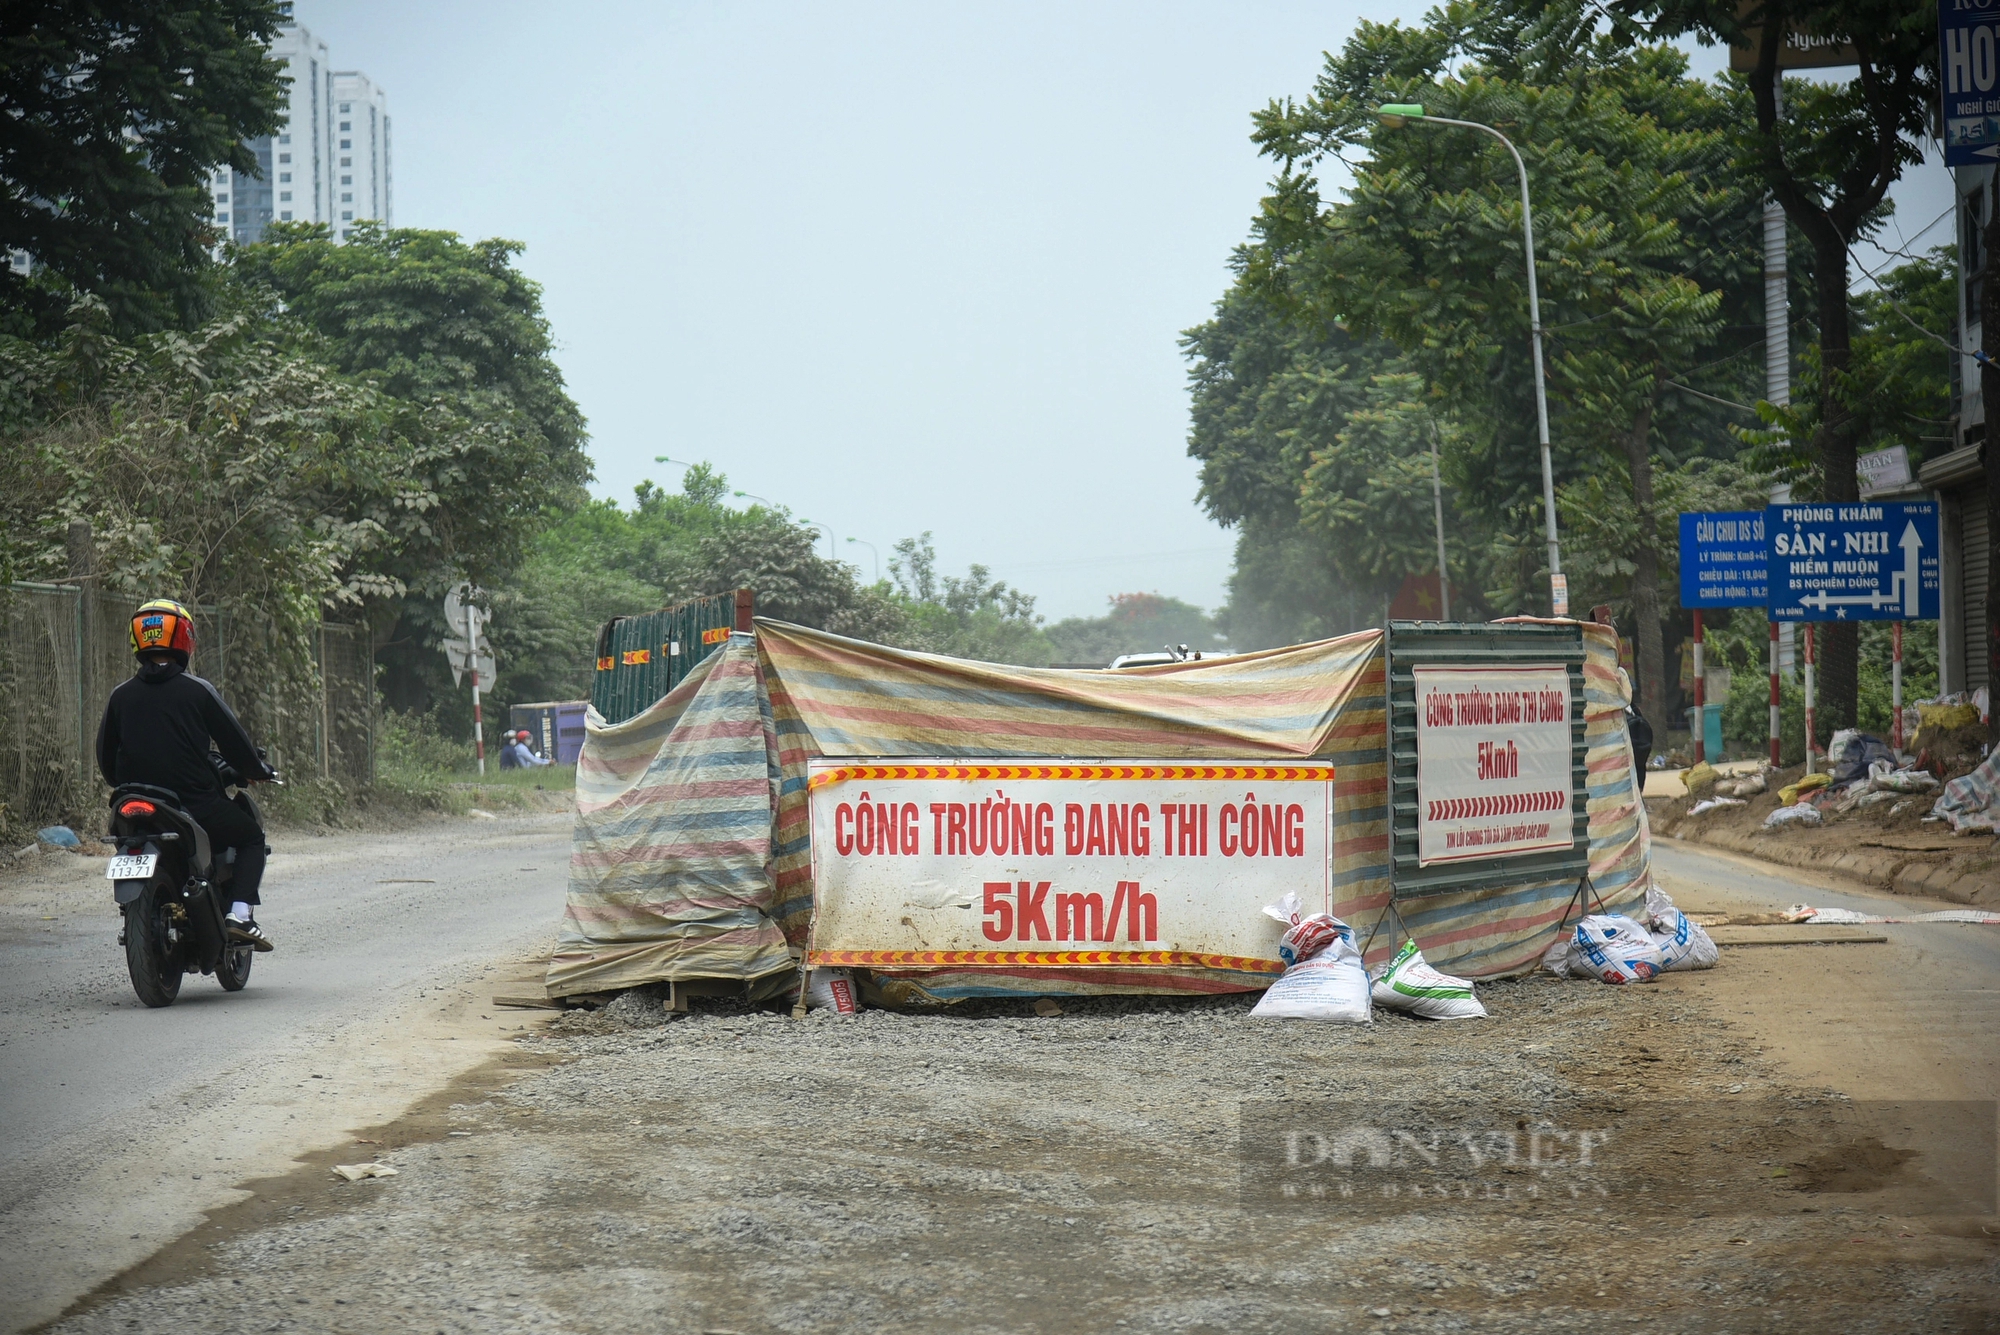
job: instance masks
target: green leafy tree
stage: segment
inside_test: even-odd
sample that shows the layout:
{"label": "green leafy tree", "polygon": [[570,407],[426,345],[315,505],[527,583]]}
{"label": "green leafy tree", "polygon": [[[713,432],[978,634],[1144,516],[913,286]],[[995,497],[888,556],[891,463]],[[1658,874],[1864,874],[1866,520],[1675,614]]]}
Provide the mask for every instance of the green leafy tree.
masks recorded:
{"label": "green leafy tree", "polygon": [[[1428,405],[1421,378],[1405,371],[1371,377],[1362,405],[1352,410],[1331,443],[1312,452],[1299,489],[1303,527],[1325,539],[1334,568],[1350,586],[1367,590],[1372,604],[1385,604],[1409,574],[1436,568],[1437,556],[1432,446],[1438,437],[1438,425]],[[1447,554],[1458,543],[1448,539]]]}
{"label": "green leafy tree", "polygon": [[[1220,617],[1232,646],[1240,650],[1321,638],[1370,625],[1386,601],[1378,589],[1352,583],[1337,567],[1323,527],[1306,528],[1300,511],[1304,476],[1316,453],[1335,446],[1351,415],[1367,406],[1372,378],[1396,368],[1394,349],[1382,342],[1353,339],[1340,325],[1290,316],[1240,279],[1217,303],[1214,319],[1185,332],[1181,343],[1190,365],[1191,419],[1187,453],[1200,462],[1199,501],[1213,519],[1238,531],[1228,604]],[[1248,257],[1238,254],[1239,275]]]}
{"label": "green leafy tree", "polygon": [[[678,493],[644,480],[635,489],[632,505],[597,499],[548,514],[524,559],[481,595],[495,615],[489,633],[499,662],[491,697],[496,718],[514,703],[589,696],[597,631],[608,619],[746,587],[756,591],[758,613],[843,634],[892,643],[906,643],[911,621],[906,604],[886,586],[863,586],[852,566],[820,556],[814,531],[798,524],[781,508],[730,509],[727,480],[704,463],[688,470]],[[432,641],[414,663],[423,685],[401,707],[435,712],[442,701],[456,701],[451,709],[437,712],[437,728],[451,736],[469,735],[469,687],[451,685],[445,660]]]}
{"label": "green leafy tree", "polygon": [[282,319],[313,335],[313,348],[339,370],[377,385],[383,393],[422,410],[423,469],[434,497],[426,516],[429,549],[407,546],[404,566],[392,573],[414,589],[436,594],[464,575],[482,583],[517,560],[537,529],[544,508],[580,504],[590,473],[584,420],[553,360],[553,338],[541,308],[540,287],[513,267],[521,243],[497,239],[468,243],[448,232],[358,226],[344,244],[334,244],[322,224],[280,223],[269,229],[266,241],[236,250],[233,267],[246,283],[264,286],[282,303]]}
{"label": "green leafy tree", "polygon": [[395,539],[381,550],[375,571],[400,594],[371,604],[370,617],[387,698],[397,707],[422,711],[442,684],[443,593],[463,579],[485,588],[500,588],[552,516],[582,503],[590,470],[583,419],[555,364],[538,286],[513,267],[520,243],[498,240],[469,243],[448,232],[362,226],[337,246],[320,224],[277,224],[267,230],[266,241],[233,250],[233,267],[245,286],[271,294],[270,317],[298,331],[315,353],[405,407],[401,433],[409,442],[409,489],[380,521]]}
{"label": "green leafy tree", "polygon": [[[1774,196],[1810,249],[1818,322],[1818,413],[1808,449],[1822,500],[1855,501],[1859,491],[1854,465],[1868,425],[1862,405],[1852,397],[1855,327],[1850,295],[1849,247],[1882,219],[1889,189],[1906,168],[1920,164],[1936,107],[1937,20],[1935,7],[1894,0],[1621,0],[1620,10],[1653,18],[1655,31],[1666,35],[1693,34],[1705,42],[1741,45],[1754,50],[1756,63],[1745,79],[1754,107],[1754,125],[1736,132],[1739,160]],[[1853,623],[1829,623],[1820,636],[1821,719],[1835,728],[1853,725],[1857,707],[1858,639]],[[1779,59],[1789,32],[1848,40],[1858,55],[1857,76],[1842,82],[1782,78]]]}
{"label": "green leafy tree", "polygon": [[259,731],[307,708],[316,678],[311,638],[323,615],[352,615],[365,600],[390,592],[370,563],[392,536],[372,515],[392,509],[407,489],[408,446],[398,434],[399,410],[384,396],[296,353],[285,333],[249,315],[236,314],[187,333],[172,330],[119,340],[103,302],[79,300],[70,330],[51,347],[0,338],[0,380],[13,389],[0,446],[0,519],[10,576],[47,579],[64,575],[64,533],[76,519],[91,523],[104,583],[137,599],[164,596],[226,609],[232,700]]}
{"label": "green leafy tree", "polygon": [[671,602],[744,588],[755,590],[757,613],[856,638],[895,641],[905,632],[906,614],[884,585],[861,586],[855,566],[818,555],[816,530],[797,524],[785,510],[757,507],[730,515],[727,521],[697,539],[683,564],[667,568],[665,588]]}
{"label": "green leafy tree", "polygon": [[[639,576],[633,556],[638,546],[630,516],[613,501],[593,501],[551,517],[551,523],[536,538],[522,562],[487,596],[494,618],[488,632],[496,653],[498,676],[489,686],[500,719],[511,704],[588,698],[592,688],[597,630],[609,618],[655,608],[665,601],[660,589]],[[447,686],[440,654],[432,665],[441,672],[432,689],[441,693]]]}
{"label": "green leafy tree", "polygon": [[890,566],[900,606],[908,620],[895,643],[920,650],[992,662],[1039,666],[1052,662],[1055,652],[1034,611],[1034,597],[994,579],[985,565],[973,564],[965,577],[938,575],[931,533],[898,541]]}
{"label": "green leafy tree", "polygon": [[[1853,330],[1848,367],[1834,382],[1848,404],[1849,418],[1863,453],[1901,444],[1908,449],[1913,463],[1954,448],[1950,340],[1941,332],[1954,328],[1958,301],[1954,247],[1942,247],[1878,275],[1879,285],[1852,295]],[[1821,349],[1815,342],[1799,350],[1803,381],[1789,406],[1757,405],[1761,426],[1738,429],[1759,465],[1806,496],[1823,491],[1823,471],[1812,446],[1822,424]]]}
{"label": "green leafy tree", "polygon": [[[1500,608],[1531,607],[1547,573],[1526,559],[1541,511],[1519,193],[1513,159],[1490,137],[1445,127],[1386,128],[1372,113],[1381,102],[1419,102],[1436,114],[1502,127],[1522,152],[1532,181],[1544,320],[1550,327],[1550,406],[1558,476],[1572,479],[1619,467],[1641,521],[1630,527],[1641,691],[1649,711],[1663,709],[1665,673],[1653,461],[1703,449],[1686,424],[1712,411],[1675,392],[1674,381],[1726,361],[1727,300],[1756,262],[1744,179],[1732,170],[1728,123],[1742,110],[1723,92],[1688,77],[1682,52],[1642,42],[1580,3],[1522,8],[1468,2],[1430,13],[1422,30],[1363,24],[1305,102],[1274,104],[1258,117],[1257,141],[1284,166],[1259,216],[1244,279],[1280,307],[1393,345],[1408,381],[1347,428],[1347,442],[1320,451],[1320,524],[1349,530],[1372,516],[1397,538],[1348,539],[1384,576],[1421,559],[1423,477],[1416,425],[1426,409],[1447,419],[1460,507],[1484,512],[1486,599]],[[1339,153],[1355,177],[1344,199],[1323,201],[1313,171]]]}
{"label": "green leafy tree", "polygon": [[280,122],[286,79],[267,49],[289,8],[273,0],[13,0],[0,10],[0,230],[0,252],[23,250],[43,272],[30,279],[0,265],[0,303],[17,335],[60,329],[72,289],[98,296],[121,332],[192,327],[211,315],[208,275],[215,234],[208,180],[218,166],[255,174],[258,165],[242,141],[273,132]]}
{"label": "green leafy tree", "polygon": [[1046,632],[1055,659],[1066,663],[1105,666],[1121,654],[1157,652],[1184,645],[1193,650],[1212,653],[1226,646],[1211,616],[1198,606],[1154,593],[1127,593],[1111,596],[1108,615],[1096,618],[1069,618],[1048,627]]}

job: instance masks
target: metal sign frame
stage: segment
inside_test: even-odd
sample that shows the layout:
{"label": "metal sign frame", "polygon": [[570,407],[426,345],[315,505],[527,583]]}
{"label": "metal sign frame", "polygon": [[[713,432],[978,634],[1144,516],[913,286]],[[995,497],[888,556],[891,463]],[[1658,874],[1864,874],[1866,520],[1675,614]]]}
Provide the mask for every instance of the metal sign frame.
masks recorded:
{"label": "metal sign frame", "polygon": [[[1580,625],[1414,622],[1390,621],[1387,631],[1387,744],[1392,898],[1403,900],[1445,893],[1492,889],[1544,882],[1578,881],[1589,868],[1585,723],[1583,713],[1583,643]],[[1418,841],[1417,708],[1413,668],[1420,665],[1562,664],[1570,685],[1572,845],[1565,851],[1495,856],[1490,859],[1419,867]]]}

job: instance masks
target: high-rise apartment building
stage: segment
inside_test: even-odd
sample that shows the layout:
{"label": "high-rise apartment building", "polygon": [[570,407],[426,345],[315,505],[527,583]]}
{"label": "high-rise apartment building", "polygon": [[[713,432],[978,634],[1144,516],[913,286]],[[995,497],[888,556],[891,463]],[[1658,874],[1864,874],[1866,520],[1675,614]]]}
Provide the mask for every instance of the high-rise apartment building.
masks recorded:
{"label": "high-rise apartment building", "polygon": [[326,45],[300,24],[281,29],[271,53],[286,62],[291,82],[284,126],[274,135],[252,140],[247,145],[258,161],[262,179],[223,168],[213,178],[215,219],[227,237],[241,244],[260,240],[266,226],[277,220],[325,223],[336,241],[344,240],[356,221],[371,219],[392,224],[390,129],[384,93],[361,73],[332,71]]}
{"label": "high-rise apartment building", "polygon": [[337,238],[357,220],[374,219],[388,226],[392,221],[389,120],[384,93],[362,73],[342,70],[333,74],[332,95],[334,111],[334,177],[332,213]]}

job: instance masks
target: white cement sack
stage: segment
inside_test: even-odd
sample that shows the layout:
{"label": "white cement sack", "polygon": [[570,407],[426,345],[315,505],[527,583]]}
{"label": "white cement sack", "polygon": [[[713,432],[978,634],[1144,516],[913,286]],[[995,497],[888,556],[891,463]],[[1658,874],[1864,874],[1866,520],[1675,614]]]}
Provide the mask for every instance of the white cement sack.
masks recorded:
{"label": "white cement sack", "polygon": [[1572,933],[1564,932],[1549,946],[1542,959],[1541,966],[1555,976],[1561,978],[1577,976],[1578,971],[1575,965],[1575,947]]}
{"label": "white cement sack", "polygon": [[843,968],[819,968],[811,971],[806,996],[807,1009],[827,1009],[841,1015],[854,1015],[859,1009],[856,990],[851,971]]}
{"label": "white cement sack", "polygon": [[1374,977],[1371,992],[1374,1005],[1432,1019],[1484,1018],[1488,1013],[1474,995],[1473,984],[1468,980],[1445,975],[1428,965],[1413,939]]}
{"label": "white cement sack", "polygon": [[1265,993],[1251,1012],[1252,1018],[1293,1018],[1364,1024],[1372,1022],[1369,979],[1358,950],[1346,938],[1338,937],[1316,954],[1290,967]]}
{"label": "white cement sack", "polygon": [[1705,929],[1677,908],[1667,894],[1656,886],[1648,886],[1645,910],[1652,928],[1650,936],[1662,956],[1662,970],[1687,970],[1712,968],[1719,962],[1719,950]]}
{"label": "white cement sack", "polygon": [[1764,828],[1776,828],[1785,824],[1798,823],[1817,825],[1823,822],[1822,813],[1808,802],[1802,801],[1790,806],[1777,808],[1768,815],[1763,824]]}
{"label": "white cement sack", "polygon": [[1661,971],[1663,961],[1659,948],[1642,925],[1624,915],[1588,915],[1580,921],[1573,935],[1574,948],[1573,967],[1614,985],[1652,981]]}

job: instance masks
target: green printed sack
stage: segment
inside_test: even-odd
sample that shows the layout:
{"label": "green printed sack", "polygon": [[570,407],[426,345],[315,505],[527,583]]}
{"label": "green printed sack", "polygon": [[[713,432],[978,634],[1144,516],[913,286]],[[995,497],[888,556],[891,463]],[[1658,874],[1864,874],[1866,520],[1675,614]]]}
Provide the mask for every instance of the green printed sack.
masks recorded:
{"label": "green printed sack", "polygon": [[1471,981],[1442,974],[1426,963],[1415,941],[1411,939],[1373,979],[1372,1000],[1375,1006],[1433,1019],[1485,1018],[1488,1013],[1475,996]]}

